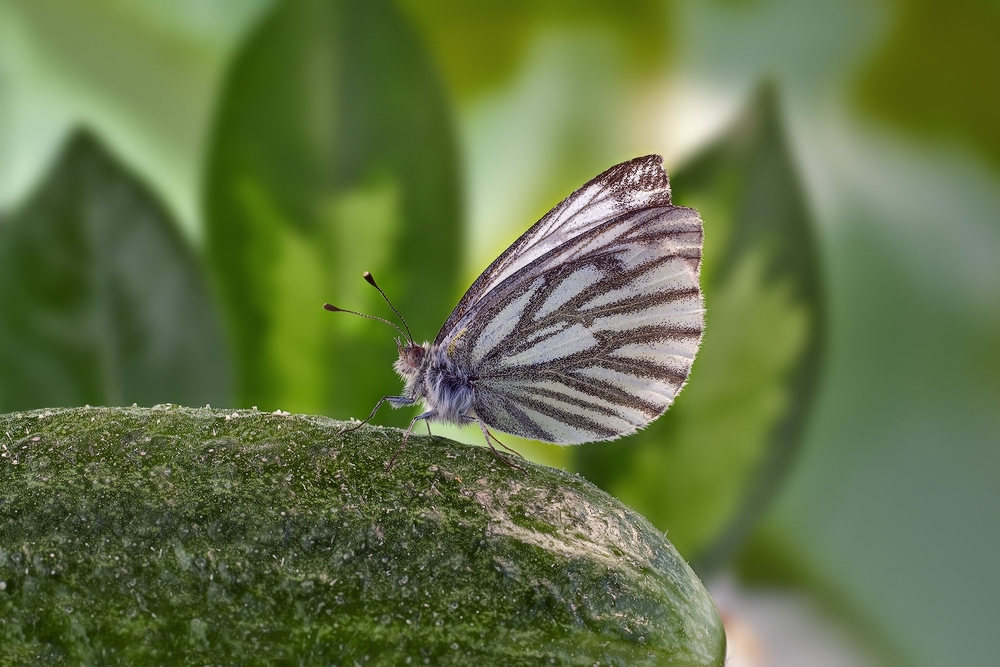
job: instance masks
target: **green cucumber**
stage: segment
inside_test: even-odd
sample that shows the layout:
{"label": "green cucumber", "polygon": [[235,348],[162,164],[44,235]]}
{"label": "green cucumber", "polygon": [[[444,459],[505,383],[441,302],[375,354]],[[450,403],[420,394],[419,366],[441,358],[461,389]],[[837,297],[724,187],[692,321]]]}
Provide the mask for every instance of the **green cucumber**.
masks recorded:
{"label": "green cucumber", "polygon": [[715,605],[698,578],[660,532],[640,516],[578,476],[525,462],[526,474],[506,466],[485,449],[427,436],[414,436],[391,471],[383,468],[402,440],[400,430],[368,427],[340,435],[344,424],[324,417],[159,406],[152,408],[83,408],[25,412],[0,416],[0,664],[145,665],[397,665],[724,665],[725,635]]}

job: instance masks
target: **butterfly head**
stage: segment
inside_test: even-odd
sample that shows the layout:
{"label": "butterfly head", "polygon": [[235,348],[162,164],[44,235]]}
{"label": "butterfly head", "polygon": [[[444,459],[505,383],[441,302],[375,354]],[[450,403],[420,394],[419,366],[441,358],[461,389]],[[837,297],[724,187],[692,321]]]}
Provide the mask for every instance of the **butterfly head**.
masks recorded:
{"label": "butterfly head", "polygon": [[398,339],[396,341],[399,357],[395,364],[395,368],[398,373],[405,378],[412,376],[418,372],[423,364],[426,356],[426,347],[423,345],[419,345],[411,341],[405,341]]}

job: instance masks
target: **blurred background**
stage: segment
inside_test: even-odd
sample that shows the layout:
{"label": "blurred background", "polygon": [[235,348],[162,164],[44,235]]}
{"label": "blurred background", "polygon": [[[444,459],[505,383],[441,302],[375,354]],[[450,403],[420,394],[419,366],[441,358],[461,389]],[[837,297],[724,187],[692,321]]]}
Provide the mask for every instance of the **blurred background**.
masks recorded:
{"label": "blurred background", "polygon": [[[581,473],[653,520],[708,582],[728,624],[732,665],[996,665],[1000,645],[1000,203],[1000,4],[989,2],[761,0],[564,0],[469,3],[456,0],[144,0],[0,0],[0,411],[57,406],[178,403],[364,417],[379,396],[397,391],[391,330],[375,322],[322,312],[323,301],[383,316],[387,308],[359,275],[369,269],[403,312],[418,339],[431,339],[474,277],[516,237],[575,187],[617,162],[656,151],[664,156],[677,203],[698,207],[706,224],[707,336],[687,387],[667,415],[633,438],[572,448],[508,441],[532,459]],[[404,425],[412,415],[386,412],[375,423]],[[479,444],[477,433],[451,430],[446,435]]]}

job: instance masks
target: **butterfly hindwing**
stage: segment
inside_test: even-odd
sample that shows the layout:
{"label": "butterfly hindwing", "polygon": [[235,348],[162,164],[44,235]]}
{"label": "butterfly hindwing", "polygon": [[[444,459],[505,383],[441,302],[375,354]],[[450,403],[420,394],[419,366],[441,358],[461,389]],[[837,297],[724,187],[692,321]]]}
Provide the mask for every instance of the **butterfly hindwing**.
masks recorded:
{"label": "butterfly hindwing", "polygon": [[668,178],[657,155],[619,164],[576,191],[531,228],[474,283],[434,342],[474,380],[476,417],[501,431],[525,437],[566,444],[612,439],[642,428],[666,410],[686,380],[700,342],[703,325],[703,302],[698,283],[703,229],[696,211],[670,205]]}

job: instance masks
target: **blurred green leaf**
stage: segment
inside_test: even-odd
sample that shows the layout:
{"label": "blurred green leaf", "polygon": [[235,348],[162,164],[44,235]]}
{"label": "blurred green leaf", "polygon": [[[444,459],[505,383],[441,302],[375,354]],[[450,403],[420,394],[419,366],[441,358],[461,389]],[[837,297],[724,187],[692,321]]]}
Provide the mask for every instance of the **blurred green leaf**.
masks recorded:
{"label": "blurred green leaf", "polygon": [[229,370],[220,328],[198,264],[159,204],[89,137],[80,135],[71,142],[44,186],[16,213],[0,221],[0,410],[89,404],[224,403],[230,399]]}
{"label": "blurred green leaf", "polygon": [[[377,293],[361,280],[361,272],[370,270],[407,318],[416,338],[433,338],[453,303],[461,239],[459,191],[453,132],[441,84],[410,27],[389,2],[291,0],[266,19],[238,59],[225,90],[212,147],[207,194],[208,254],[224,303],[237,363],[238,404],[364,417],[380,396],[401,389],[390,368],[396,354],[391,328],[348,315],[332,315],[320,309],[325,300],[346,308],[393,317]],[[397,413],[394,424],[411,418]],[[388,413],[378,421],[394,423]]]}
{"label": "blurred green leaf", "polygon": [[641,512],[669,534],[681,552],[711,567],[738,545],[784,471],[800,439],[802,427],[815,390],[821,342],[823,308],[817,256],[802,192],[782,134],[774,92],[770,87],[758,95],[748,111],[725,136],[671,178],[676,203],[697,207],[705,221],[706,239],[702,279],[707,301],[707,331],[689,382],[670,411],[641,434],[620,442],[586,446],[577,450],[578,470]]}
{"label": "blurred green leaf", "polygon": [[985,154],[995,167],[1000,167],[1000,98],[1000,4],[978,0],[964,0],[944,6],[933,0],[896,0],[893,4],[894,14],[888,37],[860,76],[858,96],[863,107],[882,119],[916,134],[957,137]]}
{"label": "blurred green leaf", "polygon": [[[0,185],[0,196],[16,200],[38,175],[36,152],[62,138],[64,128],[79,125],[89,127],[129,168],[140,174],[172,214],[172,219],[192,241],[199,242],[202,236],[197,195],[201,182],[205,143],[221,75],[236,45],[272,0],[217,0],[206,2],[80,0],[69,4],[58,0],[0,0],[0,87],[9,86],[11,100],[5,104],[0,89],[0,172],[12,172],[17,190],[6,192],[8,184]],[[4,147],[5,129],[13,134]]]}
{"label": "blurred green leaf", "polygon": [[451,88],[457,95],[466,97],[500,83],[518,67],[533,38],[545,28],[556,30],[581,29],[595,30],[614,37],[629,60],[628,73],[635,76],[662,67],[670,47],[671,4],[660,0],[627,0],[613,4],[596,0],[515,0],[481,3],[458,0],[403,0],[403,4],[426,36]]}

